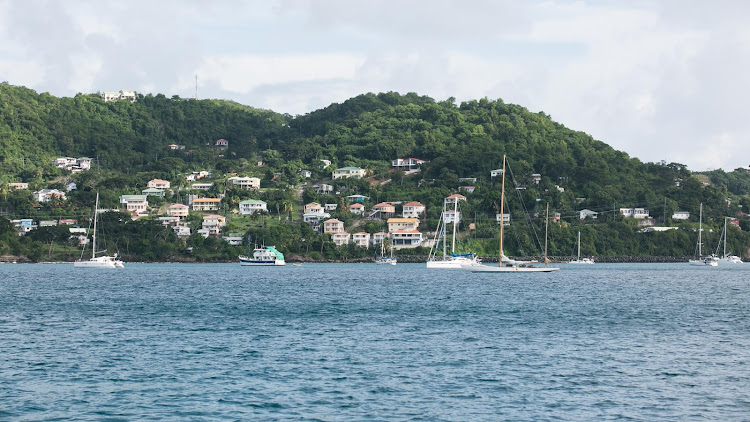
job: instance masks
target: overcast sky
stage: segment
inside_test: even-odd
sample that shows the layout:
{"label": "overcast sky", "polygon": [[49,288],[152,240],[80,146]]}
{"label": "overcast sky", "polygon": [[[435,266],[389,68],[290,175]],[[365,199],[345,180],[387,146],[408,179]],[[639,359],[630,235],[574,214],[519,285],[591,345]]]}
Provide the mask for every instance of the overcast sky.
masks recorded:
{"label": "overcast sky", "polygon": [[304,114],[367,92],[414,92],[440,100],[452,97],[462,101],[486,97],[524,106],[533,112],[542,111],[573,130],[580,130],[643,161],[683,163],[693,170],[732,169],[750,165],[748,100],[750,96],[750,2],[605,0],[595,1],[407,1],[403,0],[219,1],[0,0],[0,80],[60,96],[127,89],[138,92],[193,97],[198,73],[198,97],[234,100],[243,104],[290,114]]}

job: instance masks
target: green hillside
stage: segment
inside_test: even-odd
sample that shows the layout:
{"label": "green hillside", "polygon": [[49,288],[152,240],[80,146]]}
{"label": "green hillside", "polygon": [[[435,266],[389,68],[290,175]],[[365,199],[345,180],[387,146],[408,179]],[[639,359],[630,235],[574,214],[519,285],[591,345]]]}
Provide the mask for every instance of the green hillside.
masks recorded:
{"label": "green hillside", "polygon": [[[474,249],[490,254],[497,228],[494,219],[499,207],[498,180],[490,178],[490,171],[500,167],[503,154],[508,154],[516,186],[507,199],[515,221],[524,221],[523,203],[534,217],[529,224],[539,230],[542,209],[548,202],[552,213],[560,213],[562,221],[551,229],[551,255],[571,255],[577,229],[581,229],[590,255],[646,255],[685,256],[693,252],[690,228],[697,220],[699,203],[704,203],[704,222],[719,231],[725,216],[735,217],[750,206],[750,174],[740,169],[732,172],[716,171],[698,176],[679,163],[644,163],[581,132],[570,130],[541,112],[535,114],[520,106],[486,99],[456,104],[454,100],[438,101],[411,93],[364,94],[299,117],[244,106],[230,101],[168,98],[163,95],[138,95],[137,102],[105,102],[96,94],[80,94],[72,98],[60,98],[4,83],[0,85],[0,181],[4,194],[0,208],[8,217],[55,215],[83,216],[89,209],[92,189],[104,190],[101,203],[116,208],[118,194],[139,192],[151,178],[163,178],[185,187],[184,173],[209,169],[218,179],[212,194],[226,193],[226,214],[242,199],[262,199],[268,202],[270,214],[298,219],[298,200],[341,203],[343,195],[362,194],[371,198],[369,206],[381,201],[419,201],[427,206],[427,216],[419,230],[435,229],[444,197],[456,192],[460,185],[476,186],[462,211],[476,226],[469,236]],[[644,207],[659,224],[678,224],[670,219],[674,211],[690,211],[692,220],[679,232],[641,234],[633,221],[624,221],[618,211],[620,207]],[[67,203],[38,207],[28,198],[5,187],[8,182],[29,182],[33,190],[70,181],[80,184]],[[299,252],[306,228],[297,228],[283,236],[267,226],[256,230],[243,223],[241,231],[277,239],[283,253]],[[93,170],[73,175],[54,166],[53,159],[66,156],[94,158]],[[262,178],[261,192],[236,191],[223,182],[229,172]],[[532,254],[532,229],[519,227],[508,243],[513,253]],[[329,181],[331,168],[357,165],[368,170],[367,179]],[[428,161],[418,174],[407,175],[390,167],[391,159],[413,157]],[[315,195],[298,172],[303,168],[313,171],[313,181],[333,184],[340,195]],[[740,230],[730,238],[735,253],[746,253],[750,243],[748,222],[740,217]],[[596,221],[579,221],[577,212],[585,208],[600,213]],[[226,152],[213,147],[218,138],[230,141]],[[321,158],[333,161],[332,167],[323,171],[319,167]],[[358,224],[355,218],[342,212],[348,224]],[[168,144],[185,145],[183,150],[169,150]],[[706,236],[716,245],[718,232]],[[302,199],[296,196],[296,187],[303,187]],[[542,175],[536,184],[531,174]]]}

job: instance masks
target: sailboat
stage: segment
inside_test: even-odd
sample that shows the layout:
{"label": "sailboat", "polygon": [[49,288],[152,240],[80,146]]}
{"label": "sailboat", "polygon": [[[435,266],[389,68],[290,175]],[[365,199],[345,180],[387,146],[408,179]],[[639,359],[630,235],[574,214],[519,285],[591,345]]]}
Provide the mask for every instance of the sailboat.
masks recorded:
{"label": "sailboat", "polygon": [[569,262],[569,264],[594,264],[594,263],[593,259],[587,257],[581,258],[581,243],[580,230],[578,233],[578,252],[577,259]]}
{"label": "sailboat", "polygon": [[397,258],[393,256],[393,247],[391,243],[390,248],[390,256],[387,256],[385,252],[385,242],[384,240],[379,244],[381,245],[380,258],[375,260],[375,263],[381,265],[397,265]]}
{"label": "sailboat", "polygon": [[697,250],[697,259],[689,260],[689,264],[693,266],[718,266],[718,263],[714,255],[702,255],[702,203],[700,204],[699,223],[698,240],[696,248]]}
{"label": "sailboat", "polygon": [[[548,224],[549,204],[547,207],[547,225],[545,232],[544,266],[536,266],[536,263],[512,260],[506,256],[503,251],[503,246],[504,224],[500,223],[499,255],[498,266],[492,266],[481,264],[475,264],[463,265],[462,269],[474,272],[550,272],[560,270],[556,267],[548,267],[547,250],[547,238]],[[500,215],[503,215],[505,198],[504,194],[506,158],[504,154],[503,159],[503,169],[501,197]]]}
{"label": "sailboat", "polygon": [[[724,264],[741,264],[743,263],[742,259],[738,256],[734,255],[727,255],[727,219],[730,217],[725,217],[724,222],[724,228],[722,233],[723,241],[723,252],[722,257],[718,259],[718,263],[723,265]],[[717,249],[717,255],[718,253],[718,247]]]}
{"label": "sailboat", "polygon": [[[480,263],[477,256],[473,253],[463,254],[456,254],[455,250],[456,232],[456,228],[458,224],[458,198],[454,202],[453,219],[453,230],[451,252],[450,256],[447,253],[447,238],[446,240],[447,225],[445,217],[447,215],[446,210],[447,201],[444,200],[443,209],[435,236],[435,240],[426,264],[427,269],[461,269],[463,265],[478,264]],[[442,258],[438,254],[438,250],[442,242]]]}
{"label": "sailboat", "polygon": [[[80,259],[74,262],[74,267],[81,268],[124,268],[123,261],[119,260],[117,254],[111,256],[107,255],[97,256],[96,245],[96,239],[99,195],[97,191],[94,213],[94,221],[92,239],[92,256],[89,260]],[[99,251],[100,254],[106,251]],[[83,255],[83,249],[82,251],[82,257]]]}

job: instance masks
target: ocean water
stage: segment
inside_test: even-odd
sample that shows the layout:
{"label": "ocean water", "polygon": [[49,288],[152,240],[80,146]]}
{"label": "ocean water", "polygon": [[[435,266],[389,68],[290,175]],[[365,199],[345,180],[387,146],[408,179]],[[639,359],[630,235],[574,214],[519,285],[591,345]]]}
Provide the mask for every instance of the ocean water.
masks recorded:
{"label": "ocean water", "polygon": [[750,420],[750,263],[736,268],[692,268],[684,264],[601,264],[565,268],[552,274],[479,274],[425,269],[423,265],[309,264],[279,268],[253,268],[230,264],[128,264],[125,270],[74,269],[70,264],[0,265],[0,420],[177,420],[467,421],[626,420],[635,421]]}

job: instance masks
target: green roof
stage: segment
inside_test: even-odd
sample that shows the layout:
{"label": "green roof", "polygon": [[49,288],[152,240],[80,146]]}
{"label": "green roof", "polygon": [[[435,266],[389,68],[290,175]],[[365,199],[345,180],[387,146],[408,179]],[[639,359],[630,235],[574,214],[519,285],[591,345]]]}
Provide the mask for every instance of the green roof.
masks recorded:
{"label": "green roof", "polygon": [[362,168],[358,167],[345,167],[337,169],[337,171],[340,170],[362,170]]}
{"label": "green roof", "polygon": [[267,203],[261,200],[251,199],[247,199],[249,200],[244,200],[239,203],[242,204],[265,204]]}

